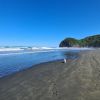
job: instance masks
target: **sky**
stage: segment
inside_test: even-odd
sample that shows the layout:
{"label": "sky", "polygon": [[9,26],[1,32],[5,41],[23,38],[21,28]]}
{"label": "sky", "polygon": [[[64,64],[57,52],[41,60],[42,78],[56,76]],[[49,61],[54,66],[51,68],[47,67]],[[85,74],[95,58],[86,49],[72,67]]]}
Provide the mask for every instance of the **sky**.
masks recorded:
{"label": "sky", "polygon": [[100,0],[0,0],[0,46],[41,46],[54,47],[58,46],[61,41],[65,38],[69,37],[73,37],[79,39],[83,38],[87,36],[98,34],[100,34]]}

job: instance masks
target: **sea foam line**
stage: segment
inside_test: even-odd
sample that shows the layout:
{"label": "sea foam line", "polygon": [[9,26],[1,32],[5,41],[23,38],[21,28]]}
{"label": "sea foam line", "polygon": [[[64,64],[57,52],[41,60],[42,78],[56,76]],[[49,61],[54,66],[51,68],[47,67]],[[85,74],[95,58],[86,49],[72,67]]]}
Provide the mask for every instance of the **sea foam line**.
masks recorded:
{"label": "sea foam line", "polygon": [[11,53],[0,54],[0,56],[8,55],[12,55],[23,54],[28,54],[37,53],[46,52],[57,51],[55,50],[49,50],[47,51],[37,51],[27,52],[23,52]]}
{"label": "sea foam line", "polygon": [[[30,54],[35,53],[48,52],[60,50],[93,50],[93,48],[65,48],[67,47],[63,48],[50,49],[46,50],[48,49],[44,49],[44,52],[43,50],[33,51],[21,52],[8,53],[4,53],[0,54],[0,56],[3,55],[1,56],[7,55],[11,55],[24,54]],[[18,51],[19,51],[19,50],[18,49]],[[5,51],[4,50],[4,52],[5,52]]]}

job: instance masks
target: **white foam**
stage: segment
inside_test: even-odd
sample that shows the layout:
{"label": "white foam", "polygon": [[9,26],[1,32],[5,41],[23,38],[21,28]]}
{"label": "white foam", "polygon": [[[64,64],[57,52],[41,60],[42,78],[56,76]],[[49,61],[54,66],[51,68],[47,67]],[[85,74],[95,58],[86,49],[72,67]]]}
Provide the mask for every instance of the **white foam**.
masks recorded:
{"label": "white foam", "polygon": [[41,48],[36,47],[32,47],[32,50],[39,50]]}
{"label": "white foam", "polygon": [[0,48],[0,51],[19,51],[24,49],[18,48]]}
{"label": "white foam", "polygon": [[93,50],[94,48],[81,47],[60,47],[59,49],[72,50]]}
{"label": "white foam", "polygon": [[55,48],[45,47],[41,47],[41,49],[57,49]]}
{"label": "white foam", "polygon": [[44,50],[40,50],[38,51],[34,51],[24,52],[20,52],[8,53],[1,53],[0,56],[3,55],[1,56],[6,55],[10,55],[23,54],[30,54],[37,53],[41,52],[39,53],[43,52],[47,52],[56,51],[54,50],[48,50],[42,51]]}
{"label": "white foam", "polygon": [[[10,48],[2,48],[4,47],[0,48],[0,53],[1,51],[0,55],[9,55],[22,54],[28,53],[32,54],[30,53],[44,52],[48,52],[58,50],[91,50],[94,48],[83,48],[69,47],[62,47],[58,48],[60,47],[56,48],[44,47],[32,47],[28,48],[30,47],[24,47],[26,48],[22,47]],[[25,51],[25,50],[29,50],[30,51]],[[3,53],[2,54],[2,52],[3,52]]]}

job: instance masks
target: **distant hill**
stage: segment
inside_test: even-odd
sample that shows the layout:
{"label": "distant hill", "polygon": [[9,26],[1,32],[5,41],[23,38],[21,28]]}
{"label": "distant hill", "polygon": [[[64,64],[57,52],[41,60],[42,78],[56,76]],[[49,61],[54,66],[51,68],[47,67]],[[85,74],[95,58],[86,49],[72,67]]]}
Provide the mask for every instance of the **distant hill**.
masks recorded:
{"label": "distant hill", "polygon": [[67,38],[62,41],[61,42],[59,45],[59,47],[100,47],[100,35],[92,35],[94,36],[89,36],[85,38],[78,40],[74,38]]}

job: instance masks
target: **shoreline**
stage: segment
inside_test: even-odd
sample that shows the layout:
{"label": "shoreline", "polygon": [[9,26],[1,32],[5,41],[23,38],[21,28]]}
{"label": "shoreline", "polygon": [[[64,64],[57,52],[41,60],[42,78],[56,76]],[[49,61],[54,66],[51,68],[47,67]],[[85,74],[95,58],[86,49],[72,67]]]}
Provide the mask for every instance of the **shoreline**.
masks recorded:
{"label": "shoreline", "polygon": [[[27,70],[36,66],[39,65],[51,62],[62,61],[64,60],[62,59],[56,59],[54,60],[42,62],[35,64],[31,65],[33,66],[29,66],[26,68],[21,69],[19,70],[11,72],[13,73],[6,74],[2,74],[0,77],[0,79],[4,77],[6,77],[17,73],[22,71]],[[65,57],[66,61],[68,59],[74,59],[78,58],[79,54],[80,51],[74,52],[76,51],[69,51],[71,52],[67,52],[63,54],[66,55],[66,59]],[[81,52],[83,52],[82,50]]]}
{"label": "shoreline", "polygon": [[[43,65],[52,63],[61,62],[59,63],[64,63],[63,59],[58,59],[60,60],[56,60],[45,62],[40,63],[32,66],[25,69],[20,70],[10,74],[0,77],[0,81],[2,78],[7,78],[22,72],[24,71],[33,69],[34,70],[36,68],[38,68],[42,66]],[[78,58],[76,58],[74,59],[67,59],[66,58],[67,62],[69,61],[72,61],[76,59]]]}
{"label": "shoreline", "polygon": [[2,77],[0,80],[0,100],[48,100],[80,100],[80,98],[83,100],[99,100],[100,96],[99,97],[100,91],[99,89],[100,87],[99,73],[100,69],[100,50],[93,50],[95,51],[90,51],[80,52],[79,54],[79,58],[77,59],[71,60],[67,60],[67,62],[66,64],[61,61],[63,60],[58,61],[48,62],[36,65],[35,66],[25,70],[19,72],[12,75],[10,75],[6,77]]}

